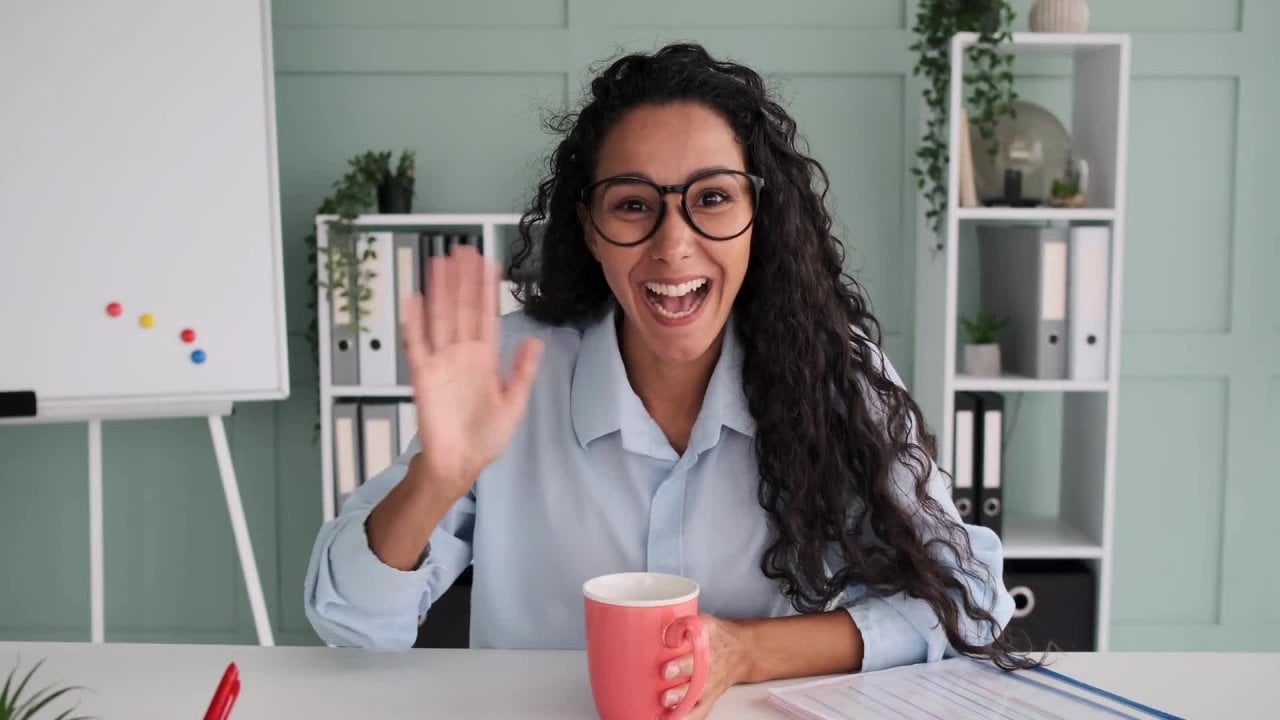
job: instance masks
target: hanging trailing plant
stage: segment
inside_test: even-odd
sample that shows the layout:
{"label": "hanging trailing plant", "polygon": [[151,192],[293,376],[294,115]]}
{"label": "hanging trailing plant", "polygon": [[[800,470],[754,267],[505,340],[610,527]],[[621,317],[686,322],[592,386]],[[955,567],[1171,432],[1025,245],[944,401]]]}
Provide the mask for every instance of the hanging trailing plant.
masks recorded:
{"label": "hanging trailing plant", "polygon": [[950,47],[952,37],[959,32],[977,32],[979,40],[966,48],[965,101],[973,126],[985,140],[992,138],[999,117],[1013,114],[1011,104],[1017,97],[1012,70],[1013,55],[1000,49],[1000,44],[1010,40],[1014,13],[1007,0],[920,0],[913,30],[917,39],[910,49],[919,55],[913,73],[925,79],[924,97],[928,114],[925,130],[916,153],[916,164],[911,170],[927,204],[926,219],[936,238],[935,253],[943,248],[941,221],[946,209],[949,147]]}

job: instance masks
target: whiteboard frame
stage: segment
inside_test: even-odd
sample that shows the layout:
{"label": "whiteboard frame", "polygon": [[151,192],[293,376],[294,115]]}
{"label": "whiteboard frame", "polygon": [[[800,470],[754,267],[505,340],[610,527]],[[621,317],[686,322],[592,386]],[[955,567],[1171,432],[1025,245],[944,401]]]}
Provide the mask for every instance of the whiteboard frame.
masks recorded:
{"label": "whiteboard frame", "polygon": [[[232,403],[241,402],[286,400],[290,394],[289,360],[284,288],[283,238],[281,214],[272,32],[270,0],[258,0],[259,7],[264,98],[268,180],[270,189],[271,272],[274,286],[274,314],[278,386],[269,390],[188,393],[173,395],[127,395],[115,397],[89,398],[42,399],[37,389],[37,414],[32,417],[0,417],[0,426],[57,423],[98,420],[192,417],[230,414]],[[8,390],[19,390],[24,388],[2,388]]]}

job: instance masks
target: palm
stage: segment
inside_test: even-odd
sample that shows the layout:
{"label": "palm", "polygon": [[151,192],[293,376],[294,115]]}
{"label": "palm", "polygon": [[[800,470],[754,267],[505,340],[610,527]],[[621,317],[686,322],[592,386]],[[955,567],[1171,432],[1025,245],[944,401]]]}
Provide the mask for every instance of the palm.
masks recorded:
{"label": "palm", "polygon": [[499,369],[496,303],[496,273],[472,248],[462,248],[449,258],[433,258],[429,271],[427,296],[411,298],[405,309],[405,333],[422,446],[421,460],[429,478],[446,484],[449,491],[459,496],[469,490],[478,473],[501,454],[522,416],[537,365],[538,342],[526,341],[518,350],[510,379],[504,378]]}
{"label": "palm", "polygon": [[457,477],[465,467],[486,466],[500,454],[510,435],[513,418],[503,404],[502,390],[492,349],[483,342],[455,343],[432,356],[422,367],[414,384],[420,432],[429,469],[444,477]]}

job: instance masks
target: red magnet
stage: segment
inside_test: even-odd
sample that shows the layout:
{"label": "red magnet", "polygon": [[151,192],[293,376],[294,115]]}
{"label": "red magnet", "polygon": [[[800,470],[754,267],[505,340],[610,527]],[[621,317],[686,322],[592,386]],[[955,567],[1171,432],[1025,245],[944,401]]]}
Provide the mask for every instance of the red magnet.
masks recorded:
{"label": "red magnet", "polygon": [[110,302],[106,309],[108,315],[112,317],[119,317],[123,312],[123,306],[118,302]]}
{"label": "red magnet", "polygon": [[181,340],[185,343],[190,343],[194,342],[196,338],[196,334],[194,330],[190,328],[185,328],[181,333]]}

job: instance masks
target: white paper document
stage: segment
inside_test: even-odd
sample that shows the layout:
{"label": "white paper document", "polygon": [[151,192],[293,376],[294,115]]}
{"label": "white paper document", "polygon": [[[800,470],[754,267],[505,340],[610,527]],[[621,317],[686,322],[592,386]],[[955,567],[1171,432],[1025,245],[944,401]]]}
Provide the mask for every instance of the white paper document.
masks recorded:
{"label": "white paper document", "polygon": [[769,702],[794,715],[809,720],[1066,720],[1100,720],[1169,718],[1173,716],[1049,670],[1032,670],[1009,673],[965,657],[937,662],[909,666],[871,673],[845,676],[769,690]]}

